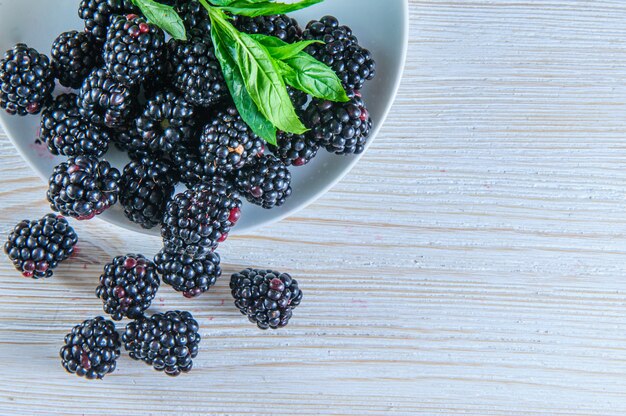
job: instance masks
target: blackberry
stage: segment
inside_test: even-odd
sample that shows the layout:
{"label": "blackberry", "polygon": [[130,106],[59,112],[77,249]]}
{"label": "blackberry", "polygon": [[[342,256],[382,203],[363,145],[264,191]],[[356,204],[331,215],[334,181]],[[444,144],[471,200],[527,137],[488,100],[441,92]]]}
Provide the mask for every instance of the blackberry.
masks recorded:
{"label": "blackberry", "polygon": [[77,95],[72,93],[58,96],[50,107],[45,110],[42,115],[40,129],[40,139],[46,142],[51,153],[55,155],[73,156],[88,155],[98,157],[103,155],[108,149],[111,136],[107,130],[97,126],[89,124],[82,119],[77,104]]}
{"label": "blackberry", "polygon": [[318,143],[329,151],[338,154],[358,154],[363,152],[372,126],[372,122],[360,93],[356,92],[348,103],[335,103],[327,101],[314,100],[307,109],[303,118],[306,125],[311,128],[310,134]]}
{"label": "blackberry", "polygon": [[114,323],[100,316],[93,319],[86,320],[81,324],[75,326],[65,337],[65,344],[60,351],[63,366],[67,372],[89,379],[101,379],[106,375],[113,372],[116,367],[116,361],[120,354],[121,342]]}
{"label": "blackberry", "polygon": [[292,316],[292,310],[301,303],[302,293],[298,286],[298,282],[288,274],[269,270],[262,270],[249,268],[231,276],[230,286],[237,308],[261,329],[276,329],[286,326]]}
{"label": "blackberry", "polygon": [[171,161],[172,165],[178,168],[180,181],[188,187],[186,188],[191,188],[199,184],[211,181],[217,177],[223,175],[218,175],[217,170],[213,164],[207,163],[201,157],[198,150],[198,147],[191,143],[187,146],[177,146],[171,154]]}
{"label": "blackberry", "polygon": [[120,183],[120,202],[123,207],[126,217],[146,229],[150,229],[161,223],[167,202],[172,198],[175,186],[174,179],[168,166],[158,161],[147,158],[141,161],[131,161],[124,169]]}
{"label": "blackberry", "polygon": [[61,85],[76,89],[80,87],[85,79],[92,71],[96,67],[100,64],[101,59],[100,55],[101,51],[100,45],[96,41],[92,34],[84,32],[71,31],[63,33],[57,37],[52,46],[51,55],[51,59],[55,74]]}
{"label": "blackberry", "polygon": [[24,44],[19,43],[5,53],[0,63],[0,105],[8,114],[23,116],[29,114],[37,114],[51,101],[54,88],[54,77],[52,67],[49,58]]}
{"label": "blackberry", "polygon": [[125,129],[121,129],[111,132],[111,139],[118,149],[127,152],[147,152],[147,144],[143,140],[133,123],[132,125]]}
{"label": "blackberry", "polygon": [[103,69],[96,69],[85,80],[79,92],[77,103],[82,117],[89,122],[96,125],[117,129],[124,127],[134,117],[137,110],[137,89],[126,86],[118,82],[114,79]]}
{"label": "blackberry", "polygon": [[198,331],[199,327],[197,322],[189,312],[179,311],[168,311],[130,322],[127,326],[122,338],[123,343],[131,358],[143,361],[147,364],[152,365],[155,370],[162,371],[171,376],[176,376],[183,372],[191,371],[193,364],[192,359],[197,356],[201,337]]}
{"label": "blackberry", "polygon": [[262,34],[276,37],[287,43],[293,43],[302,39],[302,30],[297,21],[286,15],[272,15],[270,16],[260,16],[256,17],[236,16],[234,24],[240,31],[250,34]]}
{"label": "blackberry", "polygon": [[237,171],[236,182],[238,189],[246,198],[249,202],[267,209],[283,205],[286,200],[292,193],[291,182],[291,174],[285,164],[272,155],[264,155],[257,159],[255,163]]}
{"label": "blackberry", "polygon": [[47,196],[52,208],[64,215],[71,216],[80,220],[90,219],[106,210],[118,201],[120,173],[106,161],[101,161],[91,156],[77,156],[55,167],[49,181]]}
{"label": "blackberry", "polygon": [[140,254],[129,254],[125,256],[118,256],[105,266],[96,289],[96,296],[102,300],[104,312],[110,315],[112,319],[118,321],[125,317],[132,319],[137,319],[143,316],[143,312],[149,308],[158,290],[160,283],[155,264]]}
{"label": "blackberry", "polygon": [[312,160],[317,154],[320,144],[307,133],[301,135],[279,132],[277,135],[277,146],[270,146],[271,151],[287,166],[303,166]]}
{"label": "blackberry", "polygon": [[144,81],[147,77],[159,69],[159,62],[163,57],[164,33],[160,28],[147,22],[147,20],[134,14],[130,14],[126,16],[114,16],[111,20],[111,24],[108,30],[107,39],[104,45],[104,58],[106,69],[116,80],[126,85],[136,85]]}
{"label": "blackberry", "polygon": [[241,204],[238,193],[224,180],[217,178],[210,182],[203,183],[176,195],[167,205],[165,213],[161,232],[164,242],[164,247],[171,253],[185,253],[197,256],[204,256],[215,248],[227,238],[228,234],[239,218]]}
{"label": "blackberry", "polygon": [[349,91],[360,90],[366,81],[371,79],[375,76],[376,66],[370,51],[360,46],[357,39],[350,28],[346,26],[340,26],[336,18],[331,16],[326,16],[318,21],[311,21],[307,26],[302,36],[304,40],[322,40],[324,44],[312,44],[305,50],[314,57],[332,68],[337,74],[345,88]]}
{"label": "blackberry", "polygon": [[198,258],[191,255],[185,254],[181,255],[169,252],[163,248],[157,255],[154,260],[157,266],[157,270],[162,276],[163,282],[170,285],[178,292],[182,292],[185,297],[190,298],[196,297],[207,291],[215,284],[217,279],[221,276],[220,257],[217,253],[212,252],[203,257]]}
{"label": "blackberry", "polygon": [[78,13],[79,17],[84,20],[85,26],[85,31],[92,34],[98,43],[101,44],[105,42],[107,35],[107,30],[112,16],[118,14],[135,13],[139,11],[132,3],[132,0],[82,0],[79,6]]}
{"label": "blackberry", "polygon": [[168,44],[168,52],[171,81],[175,88],[182,94],[185,99],[194,105],[202,107],[208,107],[212,106],[228,96],[228,88],[225,82],[220,64],[215,55],[215,51],[209,34],[198,30],[193,30],[188,33],[188,41],[180,41],[172,38]]}
{"label": "blackberry", "polygon": [[35,279],[46,278],[53,276],[53,270],[61,262],[69,258],[73,253],[78,240],[77,235],[65,218],[53,214],[49,214],[36,221],[24,220],[17,224],[9,235],[4,247],[4,251],[13,263],[16,269],[26,277],[31,277]]}
{"label": "blackberry", "polygon": [[156,93],[145,105],[143,112],[136,120],[136,127],[143,140],[147,145],[149,150],[155,153],[159,153],[163,152],[167,153],[172,151],[174,147],[187,141],[191,135],[194,125],[194,107],[183,98],[173,91],[169,90],[164,90]]}
{"label": "blackberry", "polygon": [[200,30],[208,35],[211,30],[211,24],[208,12],[200,2],[194,1],[181,1],[176,8],[184,23],[187,31]]}
{"label": "blackberry", "polygon": [[235,107],[230,107],[216,113],[204,128],[200,138],[200,153],[206,163],[213,164],[219,171],[228,173],[241,168],[252,162],[257,155],[263,153],[264,147],[262,139],[257,136],[241,118]]}

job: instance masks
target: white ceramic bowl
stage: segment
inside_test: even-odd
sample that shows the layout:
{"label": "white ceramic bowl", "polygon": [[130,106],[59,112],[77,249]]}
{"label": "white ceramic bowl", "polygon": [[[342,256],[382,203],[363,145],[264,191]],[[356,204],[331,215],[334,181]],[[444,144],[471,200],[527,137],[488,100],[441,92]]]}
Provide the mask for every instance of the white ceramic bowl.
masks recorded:
{"label": "white ceramic bowl", "polygon": [[[294,14],[303,26],[310,20],[317,19],[327,14],[337,16],[340,22],[351,27],[362,45],[371,50],[377,62],[377,77],[366,85],[362,92],[374,123],[370,143],[377,134],[385,119],[396,94],[402,73],[408,44],[408,0],[327,0],[322,3]],[[73,29],[82,30],[82,22],[77,16],[78,0],[9,0],[0,2],[0,53],[20,42],[26,43],[40,52],[48,54],[52,43],[59,33]],[[244,205],[242,218],[235,229],[234,233],[244,233],[262,225],[279,220],[303,208],[321,196],[349,172],[361,156],[337,156],[321,150],[313,161],[304,167],[292,168],[293,180],[293,194],[282,207],[267,210],[248,204]],[[39,116],[10,116],[0,109],[0,123],[22,156],[46,182],[53,169],[63,158],[50,155],[45,146],[35,144],[39,128]],[[127,220],[118,205],[97,217],[121,227],[145,233],[158,234],[158,229],[145,230]],[[112,147],[105,158],[121,170],[128,160],[126,156]],[[58,86],[56,92],[61,93],[68,90]]]}

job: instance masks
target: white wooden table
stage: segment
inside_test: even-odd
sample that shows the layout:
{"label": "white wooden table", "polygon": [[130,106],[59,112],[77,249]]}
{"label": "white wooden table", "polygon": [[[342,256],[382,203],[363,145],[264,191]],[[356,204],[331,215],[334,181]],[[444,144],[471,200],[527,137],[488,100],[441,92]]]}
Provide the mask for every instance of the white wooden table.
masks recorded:
{"label": "white wooden table", "polygon": [[[221,250],[227,275],[246,266],[268,266],[292,272],[304,287],[305,299],[287,330],[258,332],[232,306],[226,277],[211,294],[189,301],[167,289],[161,291],[155,309],[190,309],[201,323],[202,347],[192,372],[172,380],[123,355],[115,373],[96,383],[64,374],[57,355],[65,332],[79,321],[103,312],[93,293],[102,265],[113,256],[128,252],[156,253],[159,239],[137,238],[99,221],[78,224],[81,251],[77,260],[61,267],[53,280],[35,282],[18,277],[6,259],[0,262],[0,414],[128,415],[239,414],[303,415],[307,414],[542,415],[622,415],[626,414],[626,6],[622,0],[473,0],[412,0],[411,5],[411,42],[405,79],[392,114],[379,137],[354,171],[321,200],[293,217],[248,236],[230,239]],[[45,188],[4,137],[0,141],[0,227],[4,233],[21,218],[36,218],[46,211]]]}

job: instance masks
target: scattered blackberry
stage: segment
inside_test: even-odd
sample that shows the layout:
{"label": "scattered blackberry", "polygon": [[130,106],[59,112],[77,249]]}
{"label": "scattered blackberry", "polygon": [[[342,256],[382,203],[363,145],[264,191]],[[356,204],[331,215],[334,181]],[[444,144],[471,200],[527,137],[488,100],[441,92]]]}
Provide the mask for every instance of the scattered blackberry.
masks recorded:
{"label": "scattered blackberry", "polygon": [[104,47],[104,58],[106,69],[116,80],[126,85],[136,85],[142,82],[159,68],[159,62],[163,57],[164,33],[160,28],[147,22],[147,20],[134,14],[130,14],[126,16],[113,16]]}
{"label": "scattered blackberry", "polygon": [[4,251],[13,263],[16,269],[26,277],[31,277],[35,279],[51,277],[58,264],[71,256],[78,239],[74,229],[70,226],[65,218],[53,214],[49,214],[38,220],[34,221],[24,220],[17,224],[9,236],[4,246]]}
{"label": "scattered blackberry", "polygon": [[158,161],[146,158],[141,161],[133,161],[125,167],[120,183],[120,202],[124,209],[125,215],[133,222],[138,224],[147,229],[153,228],[161,223],[166,205],[173,195],[175,185],[173,176],[168,166]]}
{"label": "scattered blackberry", "polygon": [[292,193],[291,182],[291,174],[285,164],[272,155],[264,155],[257,159],[255,163],[247,166],[237,172],[236,183],[239,190],[246,198],[249,202],[267,209],[283,205],[286,200]]}
{"label": "scattered blackberry", "polygon": [[174,86],[184,97],[188,102],[201,107],[210,107],[228,96],[228,89],[224,79],[221,67],[216,57],[210,34],[197,30],[189,31],[187,41],[180,41],[172,38],[168,44],[168,53],[171,79]]}
{"label": "scattered blackberry", "polygon": [[307,109],[303,118],[306,125],[311,128],[310,134],[318,143],[329,151],[338,154],[358,154],[363,152],[372,126],[371,118],[360,95],[357,91],[348,103],[335,103],[327,101],[314,100]]}
{"label": "scattered blackberry", "polygon": [[302,166],[311,161],[317,154],[320,145],[307,133],[300,135],[279,132],[277,135],[277,146],[269,146],[272,151],[285,165]]}
{"label": "scattered blackberry", "polygon": [[194,1],[181,1],[177,7],[175,8],[183,20],[187,31],[191,31],[195,29],[203,31],[205,33],[209,34],[211,30],[211,23],[206,9],[200,2]]}
{"label": "scattered blackberry", "polygon": [[78,97],[74,93],[59,95],[50,107],[46,108],[42,115],[40,129],[40,139],[46,142],[51,153],[55,155],[74,156],[84,155],[101,156],[107,151],[111,138],[109,132],[101,127],[89,124],[82,119],[76,102]]}
{"label": "scattered blackberry", "polygon": [[5,53],[0,63],[0,105],[9,115],[18,115],[37,114],[51,101],[54,88],[54,77],[52,67],[49,58],[24,44],[19,43]]}
{"label": "scattered blackberry", "polygon": [[262,34],[276,37],[288,43],[293,43],[302,39],[302,30],[297,21],[286,15],[272,15],[270,16],[260,16],[256,17],[236,16],[234,23],[238,30],[251,34]]}
{"label": "scattered blackberry", "polygon": [[156,93],[145,105],[143,112],[136,120],[136,125],[138,133],[142,136],[143,141],[147,144],[149,150],[155,153],[168,153],[173,151],[174,147],[187,141],[191,135],[194,125],[194,107],[175,92],[171,90],[164,90]]}
{"label": "scattered blackberry", "polygon": [[189,146],[177,146],[171,154],[171,163],[178,169],[180,181],[188,187],[186,188],[191,188],[199,184],[211,181],[218,176],[217,170],[213,164],[207,163],[201,158],[196,146],[190,143]]}
{"label": "scattered blackberry", "polygon": [[116,257],[104,267],[104,272],[100,277],[99,284],[96,289],[96,296],[102,300],[104,312],[110,315],[114,320],[118,321],[125,317],[132,319],[137,319],[143,316],[143,312],[149,308],[158,290],[160,283],[155,264],[141,255],[130,254]]}
{"label": "scattered blackberry", "polygon": [[82,220],[90,219],[106,210],[117,202],[119,190],[120,173],[106,161],[101,161],[91,156],[77,156],[57,166],[50,177],[47,198],[54,210],[66,215]]}
{"label": "scattered blackberry", "polygon": [[93,35],[97,42],[101,44],[105,42],[107,35],[107,30],[112,16],[118,14],[135,13],[139,11],[132,3],[132,0],[82,0],[79,6],[78,13],[79,17],[85,21],[85,31]]}
{"label": "scattered blackberry", "polygon": [[91,123],[100,126],[105,126],[111,128],[123,128],[134,116],[137,109],[137,92],[135,88],[126,86],[118,82],[114,79],[103,69],[96,69],[85,80],[79,92],[77,101],[80,111],[81,116]]}
{"label": "scattered blackberry", "polygon": [[239,220],[241,203],[238,193],[224,180],[217,178],[210,182],[203,183],[176,195],[167,205],[163,221],[162,234],[165,248],[172,253],[186,253],[191,255],[202,256],[217,248],[218,244],[226,239],[231,228]]}
{"label": "scattered blackberry", "polygon": [[298,282],[288,274],[268,270],[250,269],[231,275],[230,287],[237,308],[261,329],[276,329],[286,326],[292,316],[292,309],[300,304],[302,297],[302,293],[298,286]]}
{"label": "scattered blackberry", "polygon": [[193,256],[185,254],[181,255],[167,252],[164,248],[157,255],[154,260],[158,271],[162,276],[163,282],[170,285],[178,292],[182,292],[185,297],[192,298],[198,296],[207,291],[215,284],[217,279],[221,276],[220,257],[217,253],[211,252],[203,257],[197,258]]}
{"label": "scattered blackberry", "polygon": [[168,311],[130,322],[127,326],[122,338],[123,343],[131,358],[143,361],[159,371],[164,371],[167,375],[176,376],[183,372],[187,372],[191,370],[193,364],[192,359],[197,356],[199,343],[201,339],[198,323],[189,312],[173,311]]}
{"label": "scattered blackberry", "polygon": [[361,47],[349,26],[340,26],[336,18],[331,16],[325,16],[319,21],[313,21],[308,24],[302,36],[304,40],[322,40],[324,44],[312,44],[305,50],[314,57],[329,66],[336,72],[345,88],[350,91],[361,89],[366,81],[372,79],[375,75],[375,63],[370,52],[366,49]]}
{"label": "scattered blackberry", "polygon": [[228,173],[241,168],[253,161],[256,156],[264,151],[264,143],[241,118],[235,107],[230,107],[225,110],[217,112],[204,128],[200,140],[200,153],[206,163],[213,164],[219,171]]}
{"label": "scattered blackberry", "polygon": [[96,41],[94,37],[90,33],[74,31],[61,33],[53,43],[51,53],[51,59],[55,74],[61,85],[76,89],[80,87],[84,80],[101,61],[100,55],[101,51],[100,45]]}
{"label": "scattered blackberry", "polygon": [[116,361],[120,354],[121,342],[114,323],[100,316],[93,319],[87,320],[73,328],[71,332],[65,336],[65,345],[61,348],[60,353],[62,364],[66,371],[88,379],[101,379],[106,375],[113,372],[116,367]]}

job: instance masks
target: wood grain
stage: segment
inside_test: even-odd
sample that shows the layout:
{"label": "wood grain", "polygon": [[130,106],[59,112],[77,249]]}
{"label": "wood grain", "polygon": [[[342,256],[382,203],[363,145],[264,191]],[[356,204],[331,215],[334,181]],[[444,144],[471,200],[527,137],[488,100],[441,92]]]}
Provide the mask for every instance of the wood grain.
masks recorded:
{"label": "wood grain", "polygon": [[[128,252],[156,253],[159,240],[130,238],[122,231],[97,221],[76,226],[82,240],[78,259],[62,266],[53,281],[34,282],[18,278],[7,261],[0,262],[0,355],[4,360],[0,385],[0,414],[32,415],[127,414],[182,415],[192,414],[509,415],[622,415],[626,413],[626,197],[626,83],[626,6],[622,0],[577,1],[573,0],[411,0],[411,47],[400,95],[380,136],[352,173],[321,200],[295,216],[248,236],[231,239],[222,250],[226,275],[245,266],[268,266],[292,272],[305,288],[305,300],[286,331],[257,332],[232,306],[226,279],[221,280],[212,294],[190,302],[166,289],[161,291],[154,310],[182,308],[192,310],[202,325],[203,344],[193,372],[173,380],[123,356],[117,372],[96,384],[63,373],[57,355],[63,336],[72,325],[102,312],[93,292],[102,265],[113,256]],[[0,142],[0,226],[5,233],[19,218],[40,216],[46,209],[43,186],[4,137]]]}

